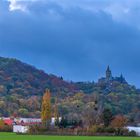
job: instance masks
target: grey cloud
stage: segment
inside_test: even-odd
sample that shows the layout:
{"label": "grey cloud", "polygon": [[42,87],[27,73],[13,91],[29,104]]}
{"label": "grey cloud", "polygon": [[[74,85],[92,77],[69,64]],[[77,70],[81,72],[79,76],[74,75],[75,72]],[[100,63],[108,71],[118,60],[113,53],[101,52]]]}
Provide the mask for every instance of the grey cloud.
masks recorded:
{"label": "grey cloud", "polygon": [[140,33],[138,28],[121,22],[117,22],[112,19],[112,15],[108,13],[103,10],[97,12],[93,12],[81,6],[72,6],[66,9],[59,4],[52,1],[48,3],[34,2],[28,4],[28,8],[30,9],[31,13],[26,13],[19,11],[10,12],[6,7],[9,5],[4,3],[3,4],[0,15],[0,54],[4,56],[16,57],[26,62],[30,63],[51,73],[64,76],[65,79],[74,80],[95,80],[99,75],[103,75],[106,65],[110,64],[115,74],[123,72],[127,79],[132,83],[135,83],[138,87],[139,85],[138,77],[134,75],[139,75],[140,67],[139,59],[140,45]]}

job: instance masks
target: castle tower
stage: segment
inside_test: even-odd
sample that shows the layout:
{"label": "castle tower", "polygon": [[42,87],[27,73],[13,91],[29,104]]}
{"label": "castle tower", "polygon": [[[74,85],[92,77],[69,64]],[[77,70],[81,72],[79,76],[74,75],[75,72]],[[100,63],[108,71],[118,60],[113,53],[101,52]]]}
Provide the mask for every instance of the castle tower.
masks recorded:
{"label": "castle tower", "polygon": [[123,83],[127,83],[123,75],[121,73],[120,78],[120,82]]}
{"label": "castle tower", "polygon": [[107,80],[111,80],[112,78],[112,73],[109,66],[108,65],[106,72],[106,78]]}

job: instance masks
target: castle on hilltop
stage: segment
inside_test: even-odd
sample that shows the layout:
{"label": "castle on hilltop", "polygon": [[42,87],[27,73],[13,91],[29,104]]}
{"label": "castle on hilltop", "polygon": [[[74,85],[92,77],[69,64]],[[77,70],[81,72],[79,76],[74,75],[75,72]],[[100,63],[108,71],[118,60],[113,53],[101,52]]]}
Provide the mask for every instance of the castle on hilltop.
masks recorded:
{"label": "castle on hilltop", "polygon": [[127,82],[123,76],[122,74],[118,77],[114,77],[112,76],[112,72],[109,66],[108,65],[106,72],[106,77],[102,77],[102,78],[98,80],[98,83],[110,83],[114,81],[124,84],[127,84]]}

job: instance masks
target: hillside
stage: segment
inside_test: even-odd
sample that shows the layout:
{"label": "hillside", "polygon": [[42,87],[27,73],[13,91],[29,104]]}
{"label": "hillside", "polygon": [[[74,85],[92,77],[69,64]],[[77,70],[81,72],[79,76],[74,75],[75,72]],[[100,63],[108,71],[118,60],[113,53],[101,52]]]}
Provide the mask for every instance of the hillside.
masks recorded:
{"label": "hillside", "polygon": [[87,116],[88,112],[90,114],[98,115],[95,117],[98,118],[99,117],[104,108],[110,108],[113,114],[122,114],[126,116],[130,120],[134,122],[139,122],[140,112],[140,90],[136,89],[135,86],[129,85],[128,83],[122,75],[118,77],[113,77],[110,69],[108,66],[106,73],[106,77],[100,78],[98,82],[81,82],[71,83],[64,81],[62,77],[58,77],[54,75],[47,74],[41,70],[39,70],[34,67],[24,63],[18,60],[0,57],[0,116],[12,116],[10,115],[25,117],[40,117],[41,100],[45,89],[49,88],[52,94],[52,107],[53,107],[56,95],[58,98],[58,107],[60,115],[64,115],[73,118],[85,120],[84,116]]}
{"label": "hillside", "polygon": [[65,81],[64,81],[62,77],[58,77],[54,75],[50,74],[50,75],[41,70],[39,70],[32,66],[15,59],[7,58],[0,57],[0,116],[9,116],[13,114],[17,115],[26,116],[40,116],[40,108],[41,98],[46,88],[50,88],[52,95],[62,96],[60,97],[62,98],[69,95],[74,93],[75,89],[74,85]]}
{"label": "hillside", "polygon": [[74,86],[73,85],[69,83],[64,81],[61,77],[58,77],[54,75],[49,75],[44,72],[44,71],[36,69],[36,68],[27,64],[23,63],[20,61],[19,60],[6,58],[0,57],[0,95],[10,95],[16,93],[20,95],[30,96],[35,95],[42,95],[45,89],[48,88],[52,91],[51,92],[55,94],[55,93],[59,92],[63,93],[67,92],[67,93],[72,91],[74,90]]}

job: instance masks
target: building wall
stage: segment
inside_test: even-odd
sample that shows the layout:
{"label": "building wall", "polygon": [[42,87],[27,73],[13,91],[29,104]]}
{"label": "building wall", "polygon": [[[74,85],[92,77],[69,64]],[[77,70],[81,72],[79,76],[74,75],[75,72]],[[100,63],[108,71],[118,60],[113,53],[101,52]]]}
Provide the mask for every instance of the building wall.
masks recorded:
{"label": "building wall", "polygon": [[16,133],[27,133],[29,129],[29,127],[27,126],[15,125],[13,127],[13,132]]}
{"label": "building wall", "polygon": [[126,128],[130,131],[135,131],[139,137],[140,135],[140,127],[133,127],[129,126]]}

